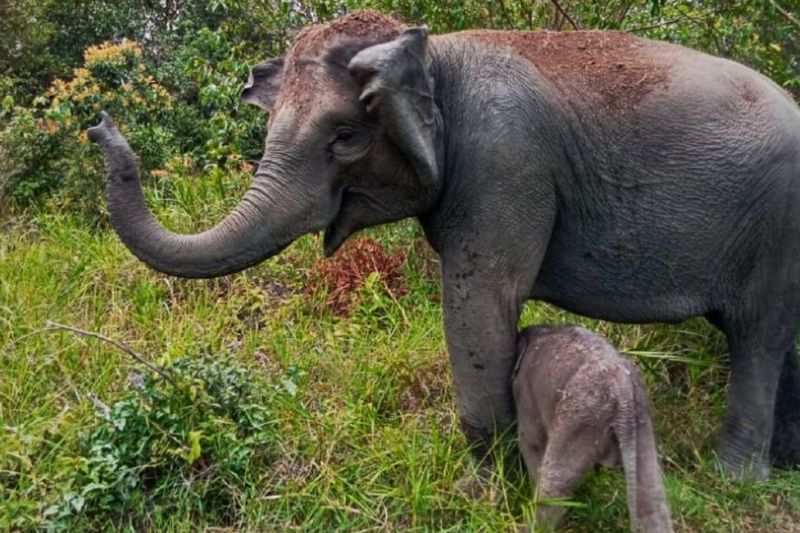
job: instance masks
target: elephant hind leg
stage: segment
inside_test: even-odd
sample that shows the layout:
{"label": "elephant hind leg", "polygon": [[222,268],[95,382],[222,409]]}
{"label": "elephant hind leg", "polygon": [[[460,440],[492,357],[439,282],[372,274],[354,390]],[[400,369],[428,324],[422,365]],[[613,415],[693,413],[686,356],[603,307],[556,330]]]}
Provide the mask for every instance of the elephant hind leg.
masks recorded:
{"label": "elephant hind leg", "polygon": [[800,362],[796,349],[793,345],[792,348],[786,352],[778,388],[775,406],[775,421],[770,453],[772,465],[781,468],[800,468]]}
{"label": "elephant hind leg", "polygon": [[[792,345],[796,329],[795,324],[788,328],[788,316],[772,316],[749,321],[733,320],[723,330],[728,332],[731,371],[727,399],[727,408],[719,445],[719,454],[725,468],[734,478],[766,479],[770,472],[771,451],[777,406],[776,399],[780,382],[793,380],[794,374],[782,379],[787,349]],[[783,451],[783,443],[776,451]]]}
{"label": "elephant hind leg", "polygon": [[566,510],[557,500],[570,498],[586,472],[599,462],[600,456],[608,448],[605,441],[608,437],[601,428],[585,425],[580,420],[575,423],[559,427],[549,437],[538,475],[537,498],[540,502],[537,507],[536,522],[537,527],[545,530],[555,528]]}

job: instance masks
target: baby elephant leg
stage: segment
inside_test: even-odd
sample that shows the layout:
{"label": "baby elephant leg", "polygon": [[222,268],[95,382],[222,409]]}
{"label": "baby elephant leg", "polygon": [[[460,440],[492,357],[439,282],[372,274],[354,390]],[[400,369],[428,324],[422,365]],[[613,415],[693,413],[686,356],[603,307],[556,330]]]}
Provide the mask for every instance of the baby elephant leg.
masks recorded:
{"label": "baby elephant leg", "polygon": [[535,482],[541,465],[547,442],[545,429],[537,419],[533,417],[525,417],[521,416],[518,420],[518,437],[519,449],[528,471],[531,482]]}
{"label": "baby elephant leg", "polygon": [[555,528],[565,509],[554,501],[555,505],[548,504],[547,500],[569,498],[588,469],[596,465],[609,446],[607,433],[601,428],[591,425],[582,425],[575,422],[565,426],[557,427],[550,433],[539,473],[537,500],[541,501],[537,509],[537,528]]}

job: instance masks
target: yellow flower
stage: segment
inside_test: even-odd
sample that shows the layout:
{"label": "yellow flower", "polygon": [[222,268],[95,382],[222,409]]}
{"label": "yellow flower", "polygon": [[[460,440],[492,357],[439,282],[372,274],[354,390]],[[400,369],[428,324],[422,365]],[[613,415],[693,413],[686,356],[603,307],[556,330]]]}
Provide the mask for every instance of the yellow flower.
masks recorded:
{"label": "yellow flower", "polygon": [[35,123],[36,127],[46,132],[51,135],[58,132],[60,127],[57,122],[49,119],[37,119]]}
{"label": "yellow flower", "polygon": [[140,58],[142,53],[139,45],[134,41],[124,39],[119,43],[105,42],[99,45],[88,47],[84,52],[84,60],[86,65],[90,66],[103,61],[110,62],[116,64],[123,64],[126,60],[127,56],[132,55],[136,58]]}

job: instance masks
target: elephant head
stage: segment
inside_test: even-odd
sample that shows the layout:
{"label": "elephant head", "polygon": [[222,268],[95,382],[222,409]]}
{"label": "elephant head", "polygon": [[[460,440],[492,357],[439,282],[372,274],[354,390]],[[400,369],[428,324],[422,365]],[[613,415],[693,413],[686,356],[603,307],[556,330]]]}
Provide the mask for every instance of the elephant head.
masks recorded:
{"label": "elephant head", "polygon": [[332,254],[349,235],[362,228],[425,213],[435,202],[441,189],[442,121],[435,104],[425,28],[406,29],[393,19],[362,11],[300,32],[285,58],[267,61],[254,67],[241,99],[270,113],[265,150],[250,187],[235,209],[213,228],[198,234],[176,234],[165,229],[153,218],[142,196],[136,159],[124,138],[107,115],[88,134],[103,150],[108,172],[106,196],[113,227],[131,252],[156,270],[183,277],[211,277],[239,271],[276,254],[299,236],[324,229],[325,254]]}

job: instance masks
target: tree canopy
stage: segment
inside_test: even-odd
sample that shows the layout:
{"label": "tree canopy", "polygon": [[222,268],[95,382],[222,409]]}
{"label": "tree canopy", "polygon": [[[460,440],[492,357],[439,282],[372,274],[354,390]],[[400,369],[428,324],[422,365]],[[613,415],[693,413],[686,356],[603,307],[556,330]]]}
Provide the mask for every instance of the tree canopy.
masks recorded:
{"label": "tree canopy", "polygon": [[0,7],[0,194],[23,206],[35,203],[82,206],[96,213],[102,164],[85,143],[84,129],[94,123],[101,107],[124,119],[134,147],[154,174],[175,170],[179,158],[191,173],[240,165],[236,161],[256,158],[261,148],[264,126],[261,114],[238,106],[238,95],[251,64],[283,53],[297,29],[358,9],[373,9],[396,15],[409,23],[426,23],[434,33],[472,28],[577,30],[582,29],[615,29],[682,44],[745,63],[768,76],[795,95],[800,95],[800,0],[649,0],[638,2],[630,0],[489,0],[344,0],[7,0]]}

